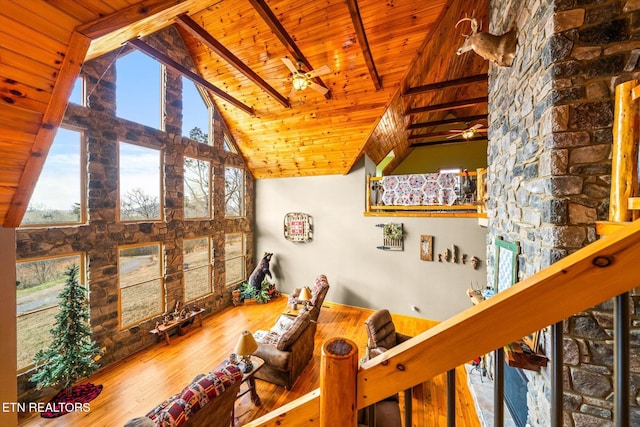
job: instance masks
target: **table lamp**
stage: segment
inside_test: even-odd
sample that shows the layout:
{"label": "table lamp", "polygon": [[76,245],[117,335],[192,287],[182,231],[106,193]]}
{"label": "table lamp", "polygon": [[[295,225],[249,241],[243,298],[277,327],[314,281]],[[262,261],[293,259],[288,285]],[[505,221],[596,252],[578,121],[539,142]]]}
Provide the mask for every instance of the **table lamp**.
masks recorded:
{"label": "table lamp", "polygon": [[308,304],[309,306],[309,302],[312,298],[312,295],[308,287],[303,287],[298,297],[299,300],[303,302],[305,311],[309,309]]}
{"label": "table lamp", "polygon": [[258,345],[250,331],[246,330],[241,333],[239,338],[235,347],[234,352],[239,355],[244,363],[244,372],[246,373],[250,372],[253,368],[251,357],[252,353],[256,351],[258,347]]}

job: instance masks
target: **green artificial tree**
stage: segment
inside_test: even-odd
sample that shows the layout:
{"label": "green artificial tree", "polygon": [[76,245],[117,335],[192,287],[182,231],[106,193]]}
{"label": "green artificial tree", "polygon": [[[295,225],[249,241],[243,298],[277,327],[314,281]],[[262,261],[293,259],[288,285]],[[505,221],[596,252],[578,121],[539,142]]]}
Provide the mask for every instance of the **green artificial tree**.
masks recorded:
{"label": "green artificial tree", "polygon": [[89,326],[89,317],[88,290],[78,282],[79,266],[74,264],[64,273],[67,277],[64,288],[59,295],[60,310],[56,317],[56,325],[50,332],[53,339],[48,349],[39,351],[35,356],[37,371],[29,380],[37,383],[37,388],[62,386],[69,395],[74,383],[78,380],[88,376],[99,368],[96,360],[101,352],[91,337],[91,330]]}

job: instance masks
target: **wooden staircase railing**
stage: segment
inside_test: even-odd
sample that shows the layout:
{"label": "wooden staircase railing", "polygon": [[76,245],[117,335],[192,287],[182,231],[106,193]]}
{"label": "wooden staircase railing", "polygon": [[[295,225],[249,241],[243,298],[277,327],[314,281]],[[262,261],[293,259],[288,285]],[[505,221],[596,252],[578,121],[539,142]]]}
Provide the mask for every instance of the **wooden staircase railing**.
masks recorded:
{"label": "wooden staircase railing", "polygon": [[[345,381],[335,393],[355,393],[357,405],[351,411],[366,407],[390,395],[417,385],[467,362],[479,355],[487,353],[529,334],[626,292],[638,286],[640,267],[637,254],[640,247],[640,221],[635,221],[620,230],[585,247],[480,304],[472,307],[365,363],[357,369],[356,381]],[[247,426],[287,426],[322,425],[320,407],[323,396],[316,390],[251,422]],[[331,370],[324,369],[320,375],[332,375]],[[330,405],[329,413],[341,410]],[[325,389],[322,395],[327,396],[334,393]]]}

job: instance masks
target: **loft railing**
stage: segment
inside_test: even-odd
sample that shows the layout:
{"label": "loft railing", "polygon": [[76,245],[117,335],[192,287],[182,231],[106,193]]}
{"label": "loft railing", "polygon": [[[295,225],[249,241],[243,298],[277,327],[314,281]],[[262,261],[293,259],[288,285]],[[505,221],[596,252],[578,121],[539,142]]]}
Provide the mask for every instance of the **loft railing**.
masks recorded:
{"label": "loft railing", "polygon": [[[629,424],[629,291],[638,286],[640,267],[637,256],[640,245],[640,221],[627,222],[639,216],[631,210],[640,209],[638,182],[638,140],[640,135],[639,110],[640,88],[635,80],[618,85],[616,92],[610,222],[599,224],[598,229],[603,238],[570,255],[538,273],[376,357],[357,367],[357,346],[348,340],[339,338],[330,339],[323,345],[320,388],[252,422],[247,426],[356,426],[357,410],[367,407],[389,396],[429,380],[483,354],[498,349],[533,332],[552,324],[552,396],[550,420],[553,426],[562,426],[562,320],[615,297],[614,336],[614,424],[621,427]],[[502,403],[498,396],[496,424],[502,425]],[[454,425],[452,405],[448,406],[448,425]],[[448,384],[454,383],[448,375]]]}
{"label": "loft railing", "polygon": [[[375,177],[367,176],[365,199],[365,215],[370,216],[445,216],[468,217],[486,217],[485,199],[485,183],[486,169],[478,169],[474,171],[456,173],[458,181],[456,188],[457,200],[453,203],[431,204],[423,203],[417,197],[415,203],[401,204],[385,204],[383,197],[383,177]],[[466,182],[471,184],[473,191],[465,191],[462,186]],[[410,175],[394,175],[390,177],[410,177]],[[419,177],[424,176],[419,174],[414,176]]]}

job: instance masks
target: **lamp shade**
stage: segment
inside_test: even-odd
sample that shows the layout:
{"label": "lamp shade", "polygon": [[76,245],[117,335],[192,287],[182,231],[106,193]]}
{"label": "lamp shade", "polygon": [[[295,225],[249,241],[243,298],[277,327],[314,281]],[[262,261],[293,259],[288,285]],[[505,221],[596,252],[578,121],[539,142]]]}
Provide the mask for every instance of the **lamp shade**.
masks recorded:
{"label": "lamp shade", "polygon": [[303,287],[298,297],[299,300],[304,301],[308,301],[312,299],[312,295],[310,291],[307,287]]}
{"label": "lamp shade", "polygon": [[250,331],[246,330],[242,332],[242,333],[234,349],[235,353],[241,356],[245,355],[249,355],[256,351],[258,347],[258,345]]}

